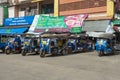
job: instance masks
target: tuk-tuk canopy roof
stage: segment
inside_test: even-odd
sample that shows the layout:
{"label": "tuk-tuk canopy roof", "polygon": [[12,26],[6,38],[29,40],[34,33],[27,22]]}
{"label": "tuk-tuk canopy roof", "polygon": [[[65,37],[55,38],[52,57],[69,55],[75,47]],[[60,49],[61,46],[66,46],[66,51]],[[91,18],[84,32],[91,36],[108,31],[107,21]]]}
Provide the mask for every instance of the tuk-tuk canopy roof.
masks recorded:
{"label": "tuk-tuk canopy roof", "polygon": [[101,38],[106,38],[111,39],[116,36],[112,33],[99,32],[87,32],[88,35],[92,37]]}
{"label": "tuk-tuk canopy roof", "polygon": [[65,38],[69,36],[71,34],[67,33],[43,33],[42,35],[41,33],[41,38]]}

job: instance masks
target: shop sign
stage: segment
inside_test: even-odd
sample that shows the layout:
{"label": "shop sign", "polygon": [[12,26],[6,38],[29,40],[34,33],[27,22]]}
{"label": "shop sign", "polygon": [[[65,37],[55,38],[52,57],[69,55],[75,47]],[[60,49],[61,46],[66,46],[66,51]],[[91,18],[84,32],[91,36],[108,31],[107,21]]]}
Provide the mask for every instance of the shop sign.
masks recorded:
{"label": "shop sign", "polygon": [[73,27],[82,27],[83,23],[83,22],[87,17],[89,15],[86,14],[82,14],[84,15],[79,15],[67,16],[65,18],[65,22],[69,29],[71,29]]}
{"label": "shop sign", "polygon": [[36,26],[36,29],[44,29],[57,28],[67,28],[66,24],[64,22],[65,17],[63,16],[58,17],[44,16],[40,15]]}
{"label": "shop sign", "polygon": [[5,19],[4,24],[4,26],[16,26],[27,25],[31,25],[33,21],[34,17],[35,16],[25,16],[25,17],[11,18],[9,18]]}
{"label": "shop sign", "polygon": [[117,19],[113,21],[113,24],[116,25],[120,25],[120,20],[118,19]]}
{"label": "shop sign", "polygon": [[82,28],[80,27],[74,27],[71,29],[71,33],[81,33],[82,32]]}

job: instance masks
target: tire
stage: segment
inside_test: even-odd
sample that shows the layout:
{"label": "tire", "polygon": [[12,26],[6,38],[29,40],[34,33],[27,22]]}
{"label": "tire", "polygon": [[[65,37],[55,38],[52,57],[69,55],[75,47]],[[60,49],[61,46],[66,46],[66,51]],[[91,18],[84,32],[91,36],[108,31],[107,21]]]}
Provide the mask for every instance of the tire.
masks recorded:
{"label": "tire", "polygon": [[68,54],[72,54],[73,52],[71,47],[68,47],[67,52]]}
{"label": "tire", "polygon": [[100,51],[99,53],[99,57],[102,57],[103,55],[103,51]]}
{"label": "tire", "polygon": [[22,56],[26,56],[26,51],[24,50],[22,50],[22,54],[21,52]]}
{"label": "tire", "polygon": [[67,49],[63,49],[61,54],[64,55],[68,54],[66,50]]}
{"label": "tire", "polygon": [[44,50],[40,52],[40,57],[43,58],[45,57],[46,51]]}
{"label": "tire", "polygon": [[9,48],[5,50],[5,52],[8,56],[11,52],[10,48]]}

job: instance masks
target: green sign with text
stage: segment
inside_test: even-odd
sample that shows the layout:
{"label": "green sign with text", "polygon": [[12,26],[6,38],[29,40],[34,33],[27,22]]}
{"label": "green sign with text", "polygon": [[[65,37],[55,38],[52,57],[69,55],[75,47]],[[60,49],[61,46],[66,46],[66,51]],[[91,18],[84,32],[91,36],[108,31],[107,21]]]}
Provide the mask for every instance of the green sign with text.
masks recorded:
{"label": "green sign with text", "polygon": [[67,28],[66,24],[64,22],[64,18],[66,17],[63,16],[57,17],[43,16],[39,16],[39,17],[36,27],[38,29],[44,29],[57,28]]}

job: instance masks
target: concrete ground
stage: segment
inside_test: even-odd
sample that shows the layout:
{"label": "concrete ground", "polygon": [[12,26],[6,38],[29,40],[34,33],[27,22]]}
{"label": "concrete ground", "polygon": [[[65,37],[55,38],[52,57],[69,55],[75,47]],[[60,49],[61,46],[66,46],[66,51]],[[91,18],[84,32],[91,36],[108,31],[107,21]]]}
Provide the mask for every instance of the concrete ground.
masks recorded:
{"label": "concrete ground", "polygon": [[4,54],[0,54],[0,80],[120,80],[120,56],[119,54],[110,56],[98,57],[98,54],[95,52],[90,52],[86,53],[81,53],[64,56],[49,56],[45,58],[40,58],[39,55],[33,55],[21,56],[21,54],[14,54],[8,55]]}

